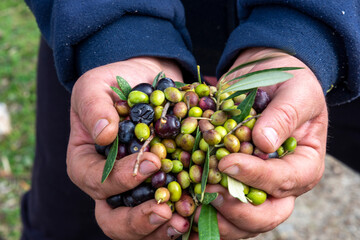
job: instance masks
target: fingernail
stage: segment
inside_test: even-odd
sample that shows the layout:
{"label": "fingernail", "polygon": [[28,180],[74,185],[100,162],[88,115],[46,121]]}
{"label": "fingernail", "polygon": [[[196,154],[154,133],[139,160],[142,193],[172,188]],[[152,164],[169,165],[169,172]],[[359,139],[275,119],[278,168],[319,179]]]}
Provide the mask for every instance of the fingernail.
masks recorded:
{"label": "fingernail", "polygon": [[277,132],[272,128],[270,127],[266,127],[263,129],[263,133],[264,135],[273,146],[274,148],[276,145],[278,140],[278,136]]}
{"label": "fingernail", "polygon": [[181,235],[182,233],[178,231],[174,228],[173,227],[169,227],[167,231],[168,237],[171,237],[169,238],[174,239]]}
{"label": "fingernail", "polygon": [[149,175],[153,173],[159,169],[157,167],[153,162],[146,160],[142,162],[141,161],[140,168],[140,173],[143,175]]}
{"label": "fingernail", "polygon": [[151,215],[150,213],[149,220],[150,224],[154,225],[158,225],[162,224],[168,220],[154,213],[152,213]]}
{"label": "fingernail", "polygon": [[222,195],[220,194],[219,194],[216,199],[211,202],[211,203],[214,207],[218,207],[222,206],[222,205],[224,201],[224,199]]}
{"label": "fingernail", "polygon": [[98,138],[97,137],[109,123],[107,119],[101,119],[95,124],[94,131],[94,139]]}
{"label": "fingernail", "polygon": [[240,170],[238,166],[236,165],[232,165],[234,166],[231,166],[225,169],[223,172],[230,175],[235,175],[239,174]]}

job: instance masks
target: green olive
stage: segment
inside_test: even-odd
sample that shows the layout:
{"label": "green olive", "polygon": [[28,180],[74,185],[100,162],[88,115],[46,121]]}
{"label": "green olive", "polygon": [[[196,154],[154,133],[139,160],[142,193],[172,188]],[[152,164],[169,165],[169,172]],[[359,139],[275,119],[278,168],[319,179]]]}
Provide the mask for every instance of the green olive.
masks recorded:
{"label": "green olive", "polygon": [[192,117],[201,117],[203,113],[203,111],[200,107],[194,106],[195,107],[191,107],[188,113],[189,116]]}
{"label": "green olive", "polygon": [[165,100],[165,96],[164,92],[163,92],[160,90],[156,90],[152,92],[150,96],[150,103],[151,103],[155,106],[159,106],[163,104]]}
{"label": "green olive", "polygon": [[295,138],[294,137],[290,137],[284,142],[283,146],[285,151],[287,151],[291,152],[295,150],[297,146],[297,142]]}
{"label": "green olive", "polygon": [[168,189],[164,187],[162,187],[158,188],[155,192],[155,199],[158,204],[168,202],[170,198],[170,193]]}
{"label": "green olive", "polygon": [[183,97],[181,93],[177,88],[173,87],[169,87],[164,90],[165,98],[169,101],[175,103],[179,102],[181,101]]}
{"label": "green olive", "polygon": [[246,196],[251,202],[254,205],[259,205],[266,201],[267,196],[266,192],[262,191],[262,190],[251,187],[250,188],[249,192]]}
{"label": "green olive", "polygon": [[147,139],[148,137],[149,139],[150,133],[150,129],[148,125],[144,123],[139,123],[137,124],[136,125],[134,131],[136,137],[141,141],[143,141]]}
{"label": "green olive", "polygon": [[202,193],[201,188],[201,183],[197,183],[196,185],[195,183],[194,192],[196,194],[201,194]]}
{"label": "green olive", "polygon": [[222,173],[221,172],[222,177],[220,182],[220,186],[221,184],[224,188],[228,188],[228,179],[226,174]]}
{"label": "green olive", "polygon": [[[245,123],[244,122],[244,126],[246,126],[250,128],[252,130],[255,124],[256,120],[254,117],[253,119],[252,119],[249,121]],[[248,115],[244,120],[248,119],[248,118],[252,117],[252,115]]]}
{"label": "green olive", "polygon": [[225,148],[219,148],[218,150],[217,148],[216,155],[215,153],[217,159],[220,160],[224,157],[230,154],[230,152]]}
{"label": "green olive", "polygon": [[229,132],[234,129],[237,125],[237,122],[233,119],[229,119],[224,123],[223,127],[227,130],[225,131]]}
{"label": "green olive", "polygon": [[183,169],[183,165],[181,161],[177,160],[173,160],[172,163],[173,161],[173,167],[171,171],[173,173],[178,173],[182,171]]}
{"label": "green olive", "polygon": [[182,189],[179,183],[175,181],[171,182],[170,182],[167,187],[170,193],[170,200],[173,202],[177,202],[181,197],[182,193]]}
{"label": "green olive", "polygon": [[166,173],[168,173],[172,171],[173,166],[173,162],[169,159],[162,159],[161,162],[161,170]]}
{"label": "green olive", "polygon": [[279,157],[283,155],[285,152],[284,148],[285,147],[281,146],[277,149],[277,152]]}
{"label": "green olive", "polygon": [[193,164],[202,165],[205,161],[205,152],[201,150],[197,150],[193,152],[191,157],[193,162],[195,163]]}
{"label": "green olive", "polygon": [[201,97],[209,96],[210,92],[210,87],[205,84],[198,84],[200,85],[196,86],[195,91],[201,99]]}
{"label": "green olive", "polygon": [[134,90],[136,91],[131,91],[128,96],[128,104],[131,108],[132,107],[136,104],[141,103],[149,103],[149,96],[146,94],[140,91],[138,91]]}

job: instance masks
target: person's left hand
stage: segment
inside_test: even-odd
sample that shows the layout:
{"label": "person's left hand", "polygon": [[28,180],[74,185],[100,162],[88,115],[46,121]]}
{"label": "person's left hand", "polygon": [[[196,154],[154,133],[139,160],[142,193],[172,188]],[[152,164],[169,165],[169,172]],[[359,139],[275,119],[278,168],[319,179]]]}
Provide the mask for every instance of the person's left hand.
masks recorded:
{"label": "person's left hand", "polygon": [[[271,102],[258,119],[252,132],[253,141],[258,148],[267,153],[274,152],[288,137],[292,136],[296,138],[298,143],[295,152],[280,159],[276,158],[264,160],[254,156],[240,153],[235,153],[228,155],[221,160],[218,166],[219,170],[236,179],[250,186],[263,190],[268,193],[268,198],[263,204],[256,206],[249,203],[245,204],[229,195],[228,190],[219,185],[207,185],[206,192],[219,192],[218,198],[211,203],[218,211],[217,216],[221,239],[236,239],[254,237],[260,233],[270,231],[288,218],[293,210],[296,197],[312,189],[321,179],[324,169],[328,120],[325,98],[320,85],[312,71],[303,63],[295,57],[283,53],[279,53],[282,57],[272,59],[236,73],[230,77],[239,76],[248,72],[275,67],[304,67],[304,69],[290,72],[294,75],[292,79],[274,86],[263,88],[271,97]],[[246,51],[239,56],[233,67],[250,60],[258,59],[273,53],[277,54],[275,49],[254,48]],[[195,221],[197,223],[200,213],[200,207],[196,210]],[[191,239],[198,239],[197,234],[192,234]]]}

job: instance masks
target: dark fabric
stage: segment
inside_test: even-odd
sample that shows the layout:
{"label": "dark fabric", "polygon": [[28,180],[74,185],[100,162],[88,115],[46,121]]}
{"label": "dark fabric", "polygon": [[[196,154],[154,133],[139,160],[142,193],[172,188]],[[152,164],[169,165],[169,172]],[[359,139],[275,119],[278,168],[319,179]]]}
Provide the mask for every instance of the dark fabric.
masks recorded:
{"label": "dark fabric", "polygon": [[[360,61],[357,54],[360,50],[358,0],[247,0],[225,1],[199,0],[192,4],[184,0],[186,7],[185,12],[181,0],[155,0],[109,1],[97,0],[91,1],[81,0],[77,1],[67,0],[26,0],[37,20],[40,29],[46,40],[54,52],[56,68],[61,83],[69,90],[82,72],[99,65],[94,59],[100,59],[99,64],[108,63],[143,55],[163,56],[174,59],[178,62],[187,78],[196,77],[195,59],[191,52],[191,40],[186,28],[185,13],[191,7],[187,19],[195,7],[202,13],[198,15],[191,15],[187,26],[198,25],[197,34],[193,35],[194,41],[211,42],[218,40],[223,45],[224,30],[232,29],[235,23],[239,23],[227,42],[217,69],[218,76],[225,72],[238,53],[243,49],[256,46],[274,47],[290,51],[310,66],[320,81],[325,92],[333,86],[333,90],[328,94],[329,103],[336,104],[352,100],[360,94]],[[239,21],[226,21],[230,25],[223,27],[224,19],[221,15],[231,18],[236,14]],[[202,32],[214,31],[215,39],[202,37]],[[199,49],[196,54],[212,53],[213,49]],[[217,56],[209,56],[212,62],[217,62]]]}
{"label": "dark fabric", "polygon": [[44,41],[41,41],[38,64],[37,91],[37,111],[36,134],[36,153],[32,176],[32,183],[31,190],[22,198],[22,219],[24,226],[22,240],[74,240],[87,239],[92,240],[107,239],[96,223],[94,215],[94,201],[84,193],[71,182],[66,173],[66,153],[70,127],[69,123],[70,95],[60,84],[57,78],[54,66],[53,57],[51,50]]}
{"label": "dark fabric", "polygon": [[360,149],[360,98],[359,98],[349,103],[338,106],[333,106],[329,108],[329,127],[327,148],[327,152],[340,160],[353,169],[360,173],[360,160],[356,150]]}

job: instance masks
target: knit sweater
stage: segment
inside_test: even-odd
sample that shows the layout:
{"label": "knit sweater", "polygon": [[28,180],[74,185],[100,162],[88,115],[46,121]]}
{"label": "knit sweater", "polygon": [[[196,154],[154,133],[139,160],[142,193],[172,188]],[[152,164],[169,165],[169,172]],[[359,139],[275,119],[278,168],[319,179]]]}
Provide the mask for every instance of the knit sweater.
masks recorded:
{"label": "knit sweater", "polygon": [[[201,48],[201,43],[209,41],[200,34],[190,35],[188,28],[202,29],[206,36],[216,36],[216,29],[226,29],[230,33],[219,37],[226,40],[215,43],[214,48],[219,55],[219,59],[214,56],[217,62],[216,73],[218,77],[229,68],[241,50],[250,47],[267,47],[283,49],[292,53],[310,67],[319,80],[330,104],[339,104],[356,98],[360,92],[360,31],[359,0],[226,0],[222,1],[206,0],[191,1],[201,6],[197,11],[202,13],[201,23],[193,21],[197,16],[191,7],[190,1],[170,0],[125,0],[121,1],[107,0],[25,0],[34,14],[42,34],[53,51],[58,77],[62,84],[70,91],[77,78],[83,73],[98,66],[139,56],[157,56],[176,60],[188,80],[195,78],[197,61],[201,56],[201,51],[196,52],[197,47]],[[206,13],[215,9],[219,17]],[[211,23],[215,27],[213,32],[209,31]],[[192,42],[196,43],[193,49]]]}

